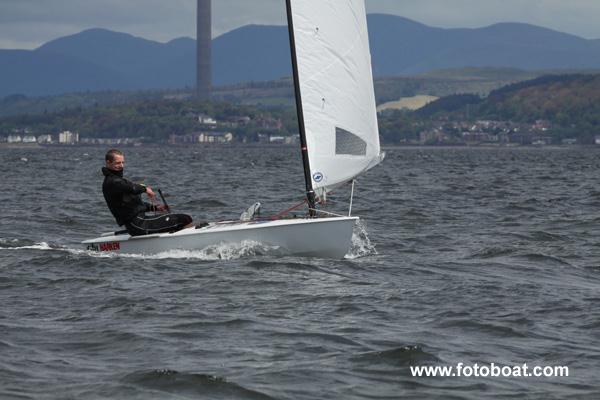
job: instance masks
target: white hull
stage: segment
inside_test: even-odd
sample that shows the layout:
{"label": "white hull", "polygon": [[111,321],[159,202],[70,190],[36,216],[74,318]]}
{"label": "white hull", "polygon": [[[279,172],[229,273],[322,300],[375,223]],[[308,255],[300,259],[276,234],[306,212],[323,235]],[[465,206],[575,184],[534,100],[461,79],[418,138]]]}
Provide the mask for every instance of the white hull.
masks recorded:
{"label": "white hull", "polygon": [[212,246],[223,244],[239,244],[249,240],[267,246],[276,248],[279,254],[329,258],[343,258],[350,249],[353,226],[359,217],[334,217],[332,218],[300,219],[289,219],[270,221],[261,221],[212,223],[199,229],[189,228],[173,233],[167,233],[132,237],[128,234],[120,235],[107,235],[82,242],[88,250],[119,253],[150,255],[175,250],[202,250]]}

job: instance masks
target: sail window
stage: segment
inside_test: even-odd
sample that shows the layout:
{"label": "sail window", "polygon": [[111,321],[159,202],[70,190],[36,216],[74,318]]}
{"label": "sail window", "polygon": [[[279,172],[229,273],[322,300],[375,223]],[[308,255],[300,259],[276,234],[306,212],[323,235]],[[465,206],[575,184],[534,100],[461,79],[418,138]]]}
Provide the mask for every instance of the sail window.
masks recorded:
{"label": "sail window", "polygon": [[338,127],[336,127],[336,155],[349,155],[366,156],[367,152],[367,143],[362,139],[358,136],[348,131]]}

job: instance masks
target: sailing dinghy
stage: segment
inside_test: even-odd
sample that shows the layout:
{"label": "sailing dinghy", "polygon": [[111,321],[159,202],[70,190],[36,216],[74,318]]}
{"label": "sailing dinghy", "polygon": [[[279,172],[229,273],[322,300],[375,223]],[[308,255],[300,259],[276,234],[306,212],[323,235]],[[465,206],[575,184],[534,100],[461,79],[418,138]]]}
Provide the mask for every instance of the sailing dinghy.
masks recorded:
{"label": "sailing dinghy", "polygon": [[286,0],[295,90],[308,209],[308,215],[300,218],[216,222],[200,227],[192,227],[175,232],[132,237],[127,234],[112,233],[82,242],[90,251],[142,254],[153,254],[177,250],[202,250],[211,246],[249,242],[275,248],[282,254],[331,258],[341,258],[350,250],[353,227],[359,217],[333,215],[317,210],[317,202],[324,199],[331,190],[351,182],[359,175],[381,162],[383,158],[380,147],[365,8],[364,0]]}

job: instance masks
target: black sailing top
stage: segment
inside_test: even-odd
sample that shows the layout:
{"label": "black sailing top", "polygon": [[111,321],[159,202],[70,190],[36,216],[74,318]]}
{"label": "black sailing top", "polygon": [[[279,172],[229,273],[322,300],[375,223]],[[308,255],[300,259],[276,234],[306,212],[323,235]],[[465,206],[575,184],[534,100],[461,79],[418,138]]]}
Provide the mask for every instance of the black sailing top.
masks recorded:
{"label": "black sailing top", "polygon": [[147,191],[144,185],[134,183],[124,178],[123,177],[123,171],[116,171],[103,167],[102,172],[105,177],[102,187],[104,197],[111,212],[115,218],[118,225],[122,226],[134,219],[136,215],[149,211],[153,211],[154,207],[152,204],[143,202],[141,198],[141,194]]}

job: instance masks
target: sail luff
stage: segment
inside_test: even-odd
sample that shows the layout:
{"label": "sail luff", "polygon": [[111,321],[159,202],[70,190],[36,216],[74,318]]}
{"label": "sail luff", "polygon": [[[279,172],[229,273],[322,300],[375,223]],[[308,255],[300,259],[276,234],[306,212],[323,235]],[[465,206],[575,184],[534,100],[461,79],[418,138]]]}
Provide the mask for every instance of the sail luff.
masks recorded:
{"label": "sail luff", "polygon": [[304,120],[301,91],[299,79],[298,67],[295,40],[293,16],[291,4],[291,0],[286,0],[286,4],[291,57],[292,58],[293,76],[295,91],[296,106],[299,129],[301,149],[303,164],[306,189],[306,193],[310,216],[314,216],[315,212],[315,194],[313,189],[308,151],[306,137],[306,132]]}

